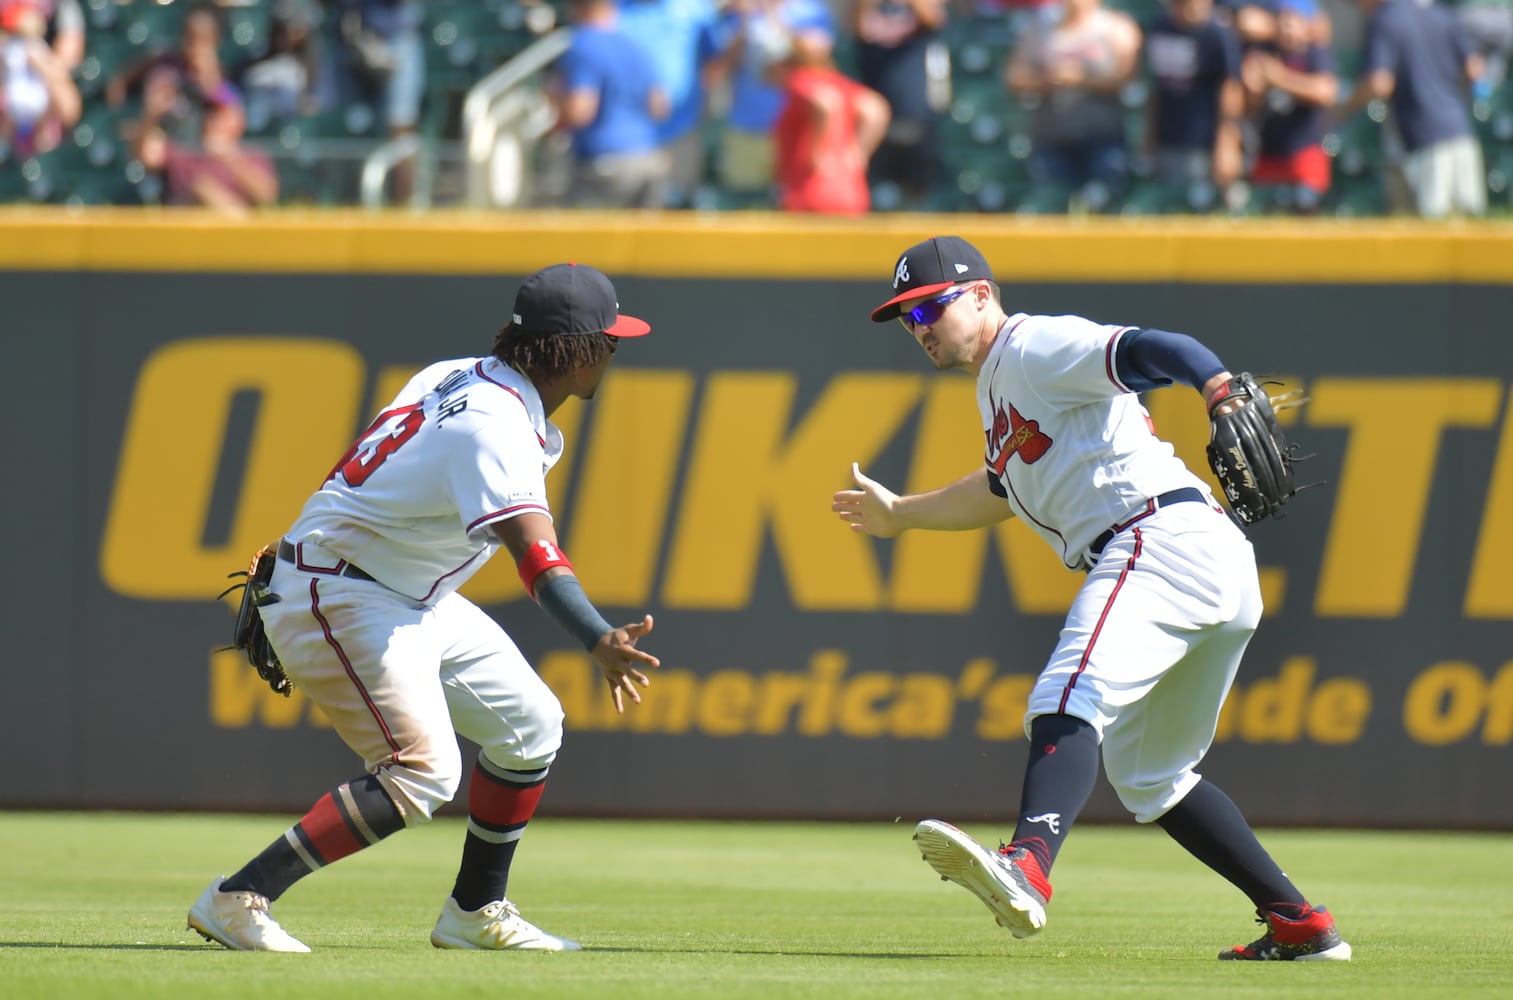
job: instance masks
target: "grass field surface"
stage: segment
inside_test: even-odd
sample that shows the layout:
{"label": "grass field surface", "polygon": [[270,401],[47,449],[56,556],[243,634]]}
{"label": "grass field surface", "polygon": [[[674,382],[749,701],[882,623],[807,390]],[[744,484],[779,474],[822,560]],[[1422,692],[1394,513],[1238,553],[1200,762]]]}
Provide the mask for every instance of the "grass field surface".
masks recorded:
{"label": "grass field surface", "polygon": [[[404,833],[308,878],[274,905],[275,917],[314,950],[310,955],[233,954],[184,929],[187,909],[212,875],[233,871],[293,820],[263,816],[16,813],[0,815],[0,995],[13,1000],[36,997],[493,997],[674,998],[1080,997],[1465,998],[1513,996],[1513,840],[1506,835],[1263,830],[1263,841],[1317,902],[1329,905],[1357,956],[1351,963],[1219,963],[1216,952],[1259,935],[1245,899],[1153,828],[1079,826],[1057,862],[1048,929],[1029,941],[1016,941],[964,890],[938,880],[912,847],[910,822],[866,824],[772,824],[535,820],[521,846],[509,892],[528,919],[585,945],[585,952],[563,954],[440,952],[427,939],[455,872],[464,826],[454,818]],[[963,824],[990,845],[1008,829]]]}

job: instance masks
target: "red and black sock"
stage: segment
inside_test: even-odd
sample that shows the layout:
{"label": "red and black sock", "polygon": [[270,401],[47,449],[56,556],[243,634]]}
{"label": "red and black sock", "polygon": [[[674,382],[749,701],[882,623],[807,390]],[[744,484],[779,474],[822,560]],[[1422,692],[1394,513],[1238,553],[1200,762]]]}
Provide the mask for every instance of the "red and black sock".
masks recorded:
{"label": "red and black sock", "polygon": [[480,753],[470,778],[468,827],[459,870],[452,895],[461,909],[471,911],[505,897],[510,869],[519,840],[541,797],[548,768],[529,771],[506,770],[490,762]]}
{"label": "red and black sock", "polygon": [[346,783],[319,799],[301,820],[239,871],[223,882],[221,891],[253,891],[275,900],[298,880],[313,871],[367,847],[404,828],[404,819],[376,776],[370,774]]}

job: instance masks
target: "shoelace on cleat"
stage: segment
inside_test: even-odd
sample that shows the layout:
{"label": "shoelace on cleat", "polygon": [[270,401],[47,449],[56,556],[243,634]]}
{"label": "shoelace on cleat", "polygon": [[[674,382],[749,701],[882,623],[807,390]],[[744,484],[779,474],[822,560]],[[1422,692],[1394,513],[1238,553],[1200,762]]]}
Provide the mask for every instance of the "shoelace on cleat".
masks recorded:
{"label": "shoelace on cleat", "polygon": [[269,900],[263,895],[250,892],[241,892],[236,894],[247,911],[249,921],[256,926],[267,928],[278,926],[271,916],[271,908]]}
{"label": "shoelace on cleat", "polygon": [[1264,916],[1258,915],[1255,922],[1267,928],[1267,933],[1260,938],[1246,945],[1235,946],[1234,951],[1240,954],[1254,956],[1264,959],[1268,959],[1290,952],[1302,952],[1305,946],[1299,945],[1287,945],[1277,940],[1272,933],[1270,925]]}
{"label": "shoelace on cleat", "polygon": [[481,908],[479,912],[488,917],[491,921],[496,920],[504,922],[520,918],[520,912],[514,904],[507,899],[493,901]]}
{"label": "shoelace on cleat", "polygon": [[259,912],[267,915],[270,911],[270,904],[268,898],[260,894],[249,892],[236,893],[244,907],[250,911]]}

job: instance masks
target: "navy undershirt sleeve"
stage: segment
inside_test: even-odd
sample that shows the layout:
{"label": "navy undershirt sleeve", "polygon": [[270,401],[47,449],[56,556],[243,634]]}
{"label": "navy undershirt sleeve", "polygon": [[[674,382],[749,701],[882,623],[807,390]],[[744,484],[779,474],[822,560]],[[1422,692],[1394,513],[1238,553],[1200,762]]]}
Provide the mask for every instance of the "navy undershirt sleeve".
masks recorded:
{"label": "navy undershirt sleeve", "polygon": [[1190,336],[1151,328],[1125,331],[1115,349],[1114,364],[1116,374],[1121,382],[1134,392],[1141,392],[1179,382],[1199,389],[1209,379],[1227,369],[1213,351]]}
{"label": "navy undershirt sleeve", "polygon": [[613,629],[602,617],[587,597],[577,577],[571,573],[559,573],[536,585],[535,596],[538,604],[561,626],[583,644],[584,648],[593,651],[600,637]]}

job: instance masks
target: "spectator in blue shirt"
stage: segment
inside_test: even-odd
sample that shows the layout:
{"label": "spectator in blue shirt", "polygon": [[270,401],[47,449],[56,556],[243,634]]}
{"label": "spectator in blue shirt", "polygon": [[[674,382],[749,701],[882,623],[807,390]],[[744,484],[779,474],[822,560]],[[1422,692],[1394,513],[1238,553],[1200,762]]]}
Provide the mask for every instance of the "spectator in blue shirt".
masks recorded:
{"label": "spectator in blue shirt", "polygon": [[665,204],[669,160],[659,141],[658,125],[670,112],[667,96],[659,85],[651,56],[618,27],[618,10],[614,0],[570,0],[569,11],[575,27],[570,46],[560,59],[554,97],[560,126],[572,133],[573,170],[566,197],[568,204],[576,207],[659,208]]}
{"label": "spectator in blue shirt", "polygon": [[1240,79],[1241,57],[1238,36],[1214,18],[1213,0],[1169,0],[1167,12],[1157,17],[1146,32],[1145,57],[1153,82],[1147,137],[1157,178],[1168,183],[1212,182],[1217,192],[1223,193],[1238,177],[1242,166],[1240,125],[1244,109],[1244,94]]}
{"label": "spectator in blue shirt", "polygon": [[1456,19],[1472,48],[1484,61],[1484,71],[1479,81],[1483,95],[1488,97],[1507,80],[1508,58],[1513,51],[1513,0],[1450,0],[1449,5],[1455,9]]}
{"label": "spectator in blue shirt", "polygon": [[834,49],[835,21],[825,0],[729,0],[722,27],[729,42],[717,64],[718,73],[729,80],[730,103],[722,133],[719,174],[723,188],[735,192],[771,192],[773,180],[773,130],[785,103],[784,91],[768,77],[774,63],[793,48],[793,37],[804,35],[806,50]]}
{"label": "spectator in blue shirt", "polygon": [[704,76],[721,47],[720,15],[713,0],[626,0],[620,10],[619,28],[650,54],[659,82],[670,102],[670,114],[658,124],[658,140],[670,159],[667,198],[668,207],[686,207],[705,177],[706,161],[704,132],[707,92]]}
{"label": "spectator in blue shirt", "polygon": [[1422,6],[1414,0],[1356,0],[1367,18],[1361,74],[1353,93],[1339,111],[1342,120],[1360,111],[1373,99],[1388,100],[1405,151],[1399,168],[1418,216],[1436,218],[1454,214],[1483,215],[1486,207],[1486,179],[1480,145],[1473,131],[1468,110],[1468,87],[1482,72],[1481,58],[1474,53],[1450,11],[1436,6]]}

